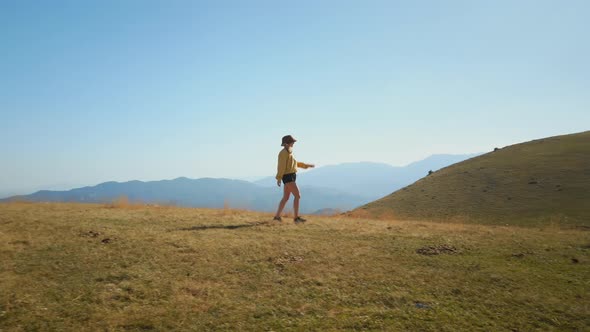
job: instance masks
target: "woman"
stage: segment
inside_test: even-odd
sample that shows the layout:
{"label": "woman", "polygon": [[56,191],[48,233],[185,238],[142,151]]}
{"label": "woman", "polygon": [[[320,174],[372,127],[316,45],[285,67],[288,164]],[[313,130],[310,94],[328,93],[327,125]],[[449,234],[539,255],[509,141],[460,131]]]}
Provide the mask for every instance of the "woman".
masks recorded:
{"label": "woman", "polygon": [[291,194],[294,194],[293,210],[294,208],[294,219],[295,223],[305,222],[307,220],[299,217],[299,203],[300,195],[299,190],[296,184],[296,177],[297,167],[306,169],[315,167],[315,165],[302,163],[296,161],[292,154],[293,145],[296,141],[291,135],[283,136],[281,146],[285,147],[280,152],[278,158],[278,168],[276,178],[278,187],[281,187],[281,181],[283,182],[284,186],[283,196],[280,202],[275,216],[272,220],[282,221],[281,216],[282,211]]}

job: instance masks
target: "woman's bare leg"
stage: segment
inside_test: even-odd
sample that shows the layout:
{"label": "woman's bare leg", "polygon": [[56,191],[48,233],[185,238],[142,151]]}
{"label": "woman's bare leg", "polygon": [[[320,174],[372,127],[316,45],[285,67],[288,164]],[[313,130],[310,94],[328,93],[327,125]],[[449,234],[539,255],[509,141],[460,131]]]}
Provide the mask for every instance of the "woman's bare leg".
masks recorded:
{"label": "woman's bare leg", "polygon": [[290,192],[288,187],[287,184],[285,184],[283,190],[284,188],[283,196],[279,204],[276,215],[274,216],[279,217],[280,217],[285,206],[288,200],[289,200]]}
{"label": "woman's bare leg", "polygon": [[297,218],[299,215],[299,207],[300,193],[298,187],[295,182],[290,182],[292,183],[288,183],[291,185],[290,192],[292,192],[294,196],[293,206],[294,212],[294,218]]}

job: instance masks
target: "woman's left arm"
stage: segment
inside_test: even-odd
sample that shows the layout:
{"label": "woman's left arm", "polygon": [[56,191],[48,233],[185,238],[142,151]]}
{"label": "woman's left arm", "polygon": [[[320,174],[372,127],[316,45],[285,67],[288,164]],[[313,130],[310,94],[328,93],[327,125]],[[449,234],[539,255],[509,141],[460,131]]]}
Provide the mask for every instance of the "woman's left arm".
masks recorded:
{"label": "woman's left arm", "polygon": [[301,162],[297,162],[297,167],[305,169],[309,168],[313,168],[316,166],[313,164],[308,164]]}

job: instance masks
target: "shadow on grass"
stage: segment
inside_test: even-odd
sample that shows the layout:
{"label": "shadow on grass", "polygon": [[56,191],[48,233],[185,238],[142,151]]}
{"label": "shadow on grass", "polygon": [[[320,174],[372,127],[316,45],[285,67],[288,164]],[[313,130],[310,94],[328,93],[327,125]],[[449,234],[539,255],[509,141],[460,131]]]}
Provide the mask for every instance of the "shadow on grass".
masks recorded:
{"label": "shadow on grass", "polygon": [[254,223],[241,224],[233,225],[204,225],[194,226],[185,228],[181,228],[178,230],[189,231],[195,231],[213,229],[223,229],[232,230],[236,229],[253,227],[263,225],[267,225],[270,223],[266,222],[256,222]]}

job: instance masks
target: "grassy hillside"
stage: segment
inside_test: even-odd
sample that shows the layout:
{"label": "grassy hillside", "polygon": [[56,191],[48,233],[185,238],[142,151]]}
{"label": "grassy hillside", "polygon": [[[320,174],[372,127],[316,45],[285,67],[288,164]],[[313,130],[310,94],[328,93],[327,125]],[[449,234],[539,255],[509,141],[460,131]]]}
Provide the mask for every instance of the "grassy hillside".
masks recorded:
{"label": "grassy hillside", "polygon": [[0,205],[0,331],[179,331],[234,330],[253,331],[368,330],[475,331],[586,330],[590,324],[590,232],[579,230],[530,228],[317,217],[303,225],[271,223],[271,215],[249,212],[162,207],[129,206],[122,208],[84,204],[36,203],[5,203]]}
{"label": "grassy hillside", "polygon": [[361,216],[424,220],[459,220],[468,222],[522,224],[558,223],[565,225],[581,225],[590,226],[590,131],[583,133],[547,138],[510,146],[442,169],[390,195],[355,210],[353,214]]}

